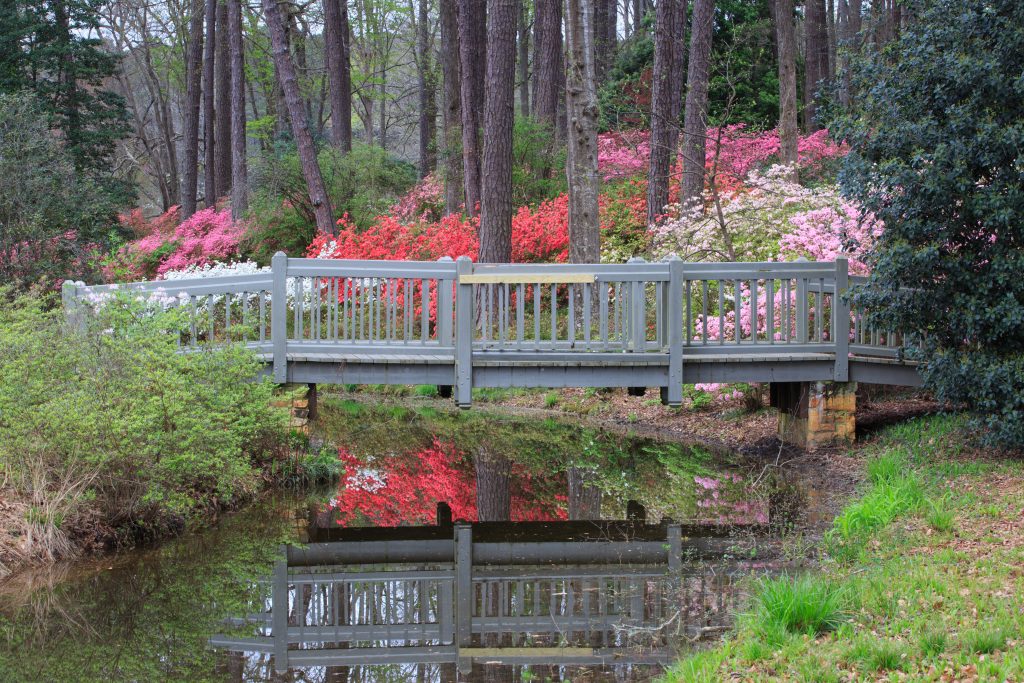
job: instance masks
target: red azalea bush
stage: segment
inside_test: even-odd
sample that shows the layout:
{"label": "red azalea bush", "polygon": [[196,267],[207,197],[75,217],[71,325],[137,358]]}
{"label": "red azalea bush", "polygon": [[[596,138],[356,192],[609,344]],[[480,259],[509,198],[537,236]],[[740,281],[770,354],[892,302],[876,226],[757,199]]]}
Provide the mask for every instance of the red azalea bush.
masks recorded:
{"label": "red azalea bush", "polygon": [[141,238],[128,244],[110,257],[104,267],[104,273],[108,280],[133,280],[157,278],[169,271],[231,259],[239,256],[239,244],[245,230],[245,224],[232,219],[230,209],[213,207],[198,211],[187,220],[178,224],[179,207],[173,207],[168,211],[153,219],[145,219],[137,209],[121,216],[121,223]]}
{"label": "red azalea bush", "polygon": [[[453,518],[473,521],[477,519],[475,475],[470,459],[451,443],[435,440],[429,447],[414,453],[394,454],[378,459],[361,458],[344,449],[338,449],[344,468],[338,495],[328,504],[335,512],[335,520],[339,525],[366,524],[385,526],[434,524],[437,502],[447,502],[452,510]],[[539,495],[534,489],[539,482],[518,465],[513,465],[514,474],[511,495],[511,517],[513,521],[536,521],[566,519],[565,496]]]}

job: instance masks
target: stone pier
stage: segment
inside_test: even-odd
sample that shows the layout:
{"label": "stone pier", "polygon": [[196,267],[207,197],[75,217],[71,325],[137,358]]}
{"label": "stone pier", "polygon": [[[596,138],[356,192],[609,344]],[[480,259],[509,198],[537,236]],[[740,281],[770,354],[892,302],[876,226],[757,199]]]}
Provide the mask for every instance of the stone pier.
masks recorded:
{"label": "stone pier", "polygon": [[814,382],[783,382],[770,384],[770,401],[772,406],[778,409],[778,425],[780,439],[804,448],[813,448],[835,442],[851,443],[855,440],[856,382]]}

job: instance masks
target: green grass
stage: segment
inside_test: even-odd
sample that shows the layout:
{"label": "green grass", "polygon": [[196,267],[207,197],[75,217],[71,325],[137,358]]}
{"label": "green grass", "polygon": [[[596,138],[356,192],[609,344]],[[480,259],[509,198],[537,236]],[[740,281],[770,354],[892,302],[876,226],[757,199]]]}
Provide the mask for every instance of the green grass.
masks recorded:
{"label": "green grass", "polygon": [[762,633],[777,634],[780,629],[791,634],[817,635],[837,629],[844,620],[844,598],[843,591],[831,583],[815,575],[806,574],[796,577],[765,578],[760,581],[754,600],[755,609],[752,615],[755,629]]}
{"label": "green grass", "polygon": [[1019,527],[1005,524],[1024,508],[1024,459],[976,453],[967,445],[963,420],[955,415],[915,419],[888,429],[860,451],[866,477],[861,493],[842,510],[822,547],[819,570],[793,578],[767,579],[755,584],[749,609],[737,619],[736,630],[710,648],[679,661],[666,675],[667,682],[739,680],[748,681],[943,680],[1024,681],[1024,566],[1024,542]]}
{"label": "green grass", "polygon": [[962,634],[962,639],[964,650],[970,653],[984,654],[990,654],[1005,648],[1007,640],[1007,635],[1000,629],[981,628],[968,631]]}
{"label": "green grass", "polygon": [[928,499],[926,502],[926,508],[925,519],[931,528],[940,533],[945,533],[953,530],[955,522],[955,514],[949,507],[944,497],[938,499]]}
{"label": "green grass", "polygon": [[546,393],[544,399],[544,403],[545,407],[549,409],[555,407],[559,403],[560,397],[558,392],[553,391]]}
{"label": "green grass", "polygon": [[416,385],[413,391],[413,395],[421,397],[436,397],[440,394],[436,385]]}

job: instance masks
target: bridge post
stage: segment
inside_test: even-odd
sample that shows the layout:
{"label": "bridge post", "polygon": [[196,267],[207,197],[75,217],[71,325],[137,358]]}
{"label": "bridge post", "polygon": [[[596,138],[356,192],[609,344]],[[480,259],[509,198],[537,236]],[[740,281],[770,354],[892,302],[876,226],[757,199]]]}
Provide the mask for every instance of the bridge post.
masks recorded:
{"label": "bridge post", "polygon": [[273,279],[271,295],[271,334],[273,353],[273,378],[276,383],[285,383],[287,379],[287,273],[288,257],[284,252],[278,251],[272,258],[271,266]]}
{"label": "bridge post", "polygon": [[[271,614],[274,649],[273,654],[275,672],[284,674],[288,669],[288,629],[289,595],[288,570],[286,548],[282,545],[279,551],[285,556],[276,561],[274,566],[272,592],[273,597]],[[301,595],[297,599],[301,600]]]}
{"label": "bridge post", "polygon": [[66,320],[71,327],[79,329],[84,329],[85,325],[85,320],[82,315],[81,304],[77,296],[78,286],[80,284],[66,279],[62,284],[61,296]]}
{"label": "bridge post", "polygon": [[[439,278],[437,282],[436,315],[436,334],[438,342],[441,347],[450,347],[454,346],[453,325],[454,306],[453,299],[453,290],[454,280]],[[438,385],[438,394],[444,398],[450,398],[452,394],[452,385]],[[442,263],[455,263],[450,256],[443,256],[437,260]],[[422,315],[428,315],[425,310]]]}
{"label": "bridge post", "polygon": [[472,548],[472,526],[467,523],[460,523],[455,525],[455,597],[456,601],[455,620],[455,632],[456,644],[459,648],[472,646],[472,629],[471,625],[473,601],[472,572],[473,555]]}
{"label": "bridge post", "polygon": [[683,261],[673,252],[667,258],[670,278],[665,309],[665,316],[662,322],[663,326],[667,326],[667,342],[669,350],[668,385],[663,390],[662,403],[671,406],[681,406],[683,398],[683,337],[684,333],[683,306],[683,282],[684,278]]}
{"label": "bridge post", "polygon": [[456,261],[457,273],[455,331],[455,379],[456,383],[455,402],[461,408],[469,408],[472,401],[472,346],[474,322],[473,284],[462,282],[462,276],[472,274],[473,262],[467,256],[460,256]]}
{"label": "bridge post", "polygon": [[845,382],[849,380],[849,347],[851,323],[850,304],[846,297],[849,287],[848,259],[844,254],[836,257],[835,293],[832,305],[834,325],[833,330],[835,345],[835,357],[834,380],[838,382]]}
{"label": "bridge post", "polygon": [[778,411],[778,433],[783,441],[805,448],[814,448],[834,442],[853,442],[855,437],[856,382],[772,382],[770,386],[770,402]]}

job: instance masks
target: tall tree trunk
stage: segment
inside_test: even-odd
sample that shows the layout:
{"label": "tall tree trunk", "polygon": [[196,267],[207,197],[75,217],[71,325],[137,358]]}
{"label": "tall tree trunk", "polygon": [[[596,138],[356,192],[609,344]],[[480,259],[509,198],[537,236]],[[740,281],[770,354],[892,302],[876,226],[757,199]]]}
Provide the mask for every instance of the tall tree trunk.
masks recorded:
{"label": "tall tree trunk", "polygon": [[776,24],[779,58],[780,117],[779,123],[780,151],[781,160],[793,168],[793,177],[796,177],[797,150],[798,142],[796,76],[796,51],[794,23],[794,7],[793,0],[773,0],[776,4]]}
{"label": "tall tree trunk", "polygon": [[237,220],[243,217],[248,208],[248,185],[246,147],[246,112],[245,89],[244,52],[241,0],[228,0],[227,30],[229,35],[231,67],[231,150],[232,172],[232,216]]}
{"label": "tall tree trunk", "polygon": [[216,167],[215,88],[216,18],[217,0],[206,0],[205,10],[206,20],[206,40],[203,59],[203,117],[204,139],[204,189],[205,203],[208,208],[214,206],[219,192],[216,182]]}
{"label": "tall tree trunk", "polygon": [[569,190],[569,261],[575,263],[596,263],[600,261],[600,237],[598,195],[600,187],[597,148],[597,109],[595,51],[593,27],[593,3],[586,0],[567,0],[565,21],[566,49],[566,106],[568,119],[567,136],[567,175]]}
{"label": "tall tree trunk", "polygon": [[331,116],[331,138],[333,146],[344,153],[351,151],[352,142],[351,109],[351,76],[349,32],[347,1],[339,0],[324,0],[323,4],[325,27],[324,36],[327,73],[329,83]]}
{"label": "tall tree trunk", "polygon": [[515,43],[519,0],[488,0],[486,80],[487,86],[485,94],[480,225],[480,262],[489,263],[509,262],[511,257],[512,181],[512,153],[514,110]]}
{"label": "tall tree trunk", "polygon": [[511,495],[510,491],[511,475],[511,464],[508,458],[501,454],[491,451],[486,447],[479,447],[473,456],[476,474],[476,491],[477,513],[478,521],[509,521],[511,516]]}
{"label": "tall tree trunk", "polygon": [[200,108],[202,93],[203,17],[203,0],[193,0],[189,25],[189,38],[186,55],[186,92],[183,131],[183,164],[180,217],[183,222],[196,212],[196,200],[198,181],[198,160]]}
{"label": "tall tree trunk", "polygon": [[558,111],[559,87],[563,61],[562,44],[562,0],[536,0],[534,25],[533,90],[532,115],[535,120],[548,126],[554,128]]}
{"label": "tall tree trunk", "polygon": [[458,6],[456,0],[440,0],[441,63],[443,88],[444,163],[443,169],[445,192],[445,215],[460,212],[465,200],[465,189],[463,181],[463,162],[461,152],[462,131],[461,90],[458,24]]}
{"label": "tall tree trunk", "polygon": [[683,85],[680,78],[685,57],[683,36],[685,32],[686,0],[661,0],[656,7],[655,42],[652,88],[650,152],[648,175],[647,218],[648,225],[655,223],[668,202],[668,187],[672,164],[677,156],[681,92]]}
{"label": "tall tree trunk", "polygon": [[603,81],[612,64],[617,38],[617,0],[594,0],[594,16],[595,68],[598,81]]}
{"label": "tall tree trunk", "polygon": [[836,17],[837,13],[837,5],[836,0],[827,0],[826,13],[826,22],[828,53],[828,62],[827,77],[831,82],[835,78],[838,65],[837,64],[838,50],[837,52],[838,37]]}
{"label": "tall tree trunk", "polygon": [[573,520],[601,520],[601,504],[602,496],[601,489],[592,484],[593,473],[577,467],[570,467],[567,471],[568,495],[568,519]]}
{"label": "tall tree trunk", "polygon": [[691,30],[686,99],[684,116],[683,169],[680,196],[680,204],[700,202],[703,193],[705,168],[707,121],[708,87],[714,19],[714,0],[695,0]]}
{"label": "tall tree trunk", "polygon": [[419,170],[421,179],[433,171],[436,165],[435,139],[436,135],[436,101],[435,97],[436,85],[432,60],[431,35],[429,21],[428,0],[418,0],[418,19],[416,27],[416,44],[419,108]]}
{"label": "tall tree trunk", "polygon": [[519,7],[517,48],[518,85],[520,114],[525,117],[530,115],[530,84],[529,80],[530,68],[529,60],[530,40],[528,9],[529,9],[527,0],[520,0]]}
{"label": "tall tree trunk", "polygon": [[270,35],[273,58],[276,66],[289,115],[303,173],[306,183],[318,230],[330,234],[336,234],[330,202],[321,173],[313,141],[309,131],[303,103],[285,34],[283,21],[276,0],[263,0],[265,18]]}
{"label": "tall tree trunk", "polygon": [[805,0],[805,83],[804,94],[805,98],[804,117],[805,128],[809,133],[818,129],[816,118],[816,95],[820,82],[828,78],[828,38],[826,18],[826,0]]}
{"label": "tall tree trunk", "polygon": [[230,110],[231,74],[228,41],[228,13],[227,0],[218,0],[217,7],[216,55],[215,60],[216,82],[215,116],[216,124],[215,142],[216,146],[216,165],[215,182],[219,195],[224,195],[231,191],[232,183],[231,121]]}
{"label": "tall tree trunk", "polygon": [[484,75],[486,71],[487,51],[485,47],[487,21],[485,0],[459,0],[458,22],[459,30],[462,119],[462,147],[466,204],[466,211],[470,216],[478,213],[481,196],[481,128],[484,104]]}

